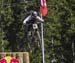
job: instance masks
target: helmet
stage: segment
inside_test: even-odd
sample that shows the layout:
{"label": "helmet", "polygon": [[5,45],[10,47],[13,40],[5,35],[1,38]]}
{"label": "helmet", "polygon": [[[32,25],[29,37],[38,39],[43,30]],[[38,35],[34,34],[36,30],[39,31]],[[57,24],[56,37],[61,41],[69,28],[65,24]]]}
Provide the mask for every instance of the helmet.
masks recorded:
{"label": "helmet", "polygon": [[33,15],[31,16],[37,16],[37,12],[35,11],[34,10],[31,14]]}

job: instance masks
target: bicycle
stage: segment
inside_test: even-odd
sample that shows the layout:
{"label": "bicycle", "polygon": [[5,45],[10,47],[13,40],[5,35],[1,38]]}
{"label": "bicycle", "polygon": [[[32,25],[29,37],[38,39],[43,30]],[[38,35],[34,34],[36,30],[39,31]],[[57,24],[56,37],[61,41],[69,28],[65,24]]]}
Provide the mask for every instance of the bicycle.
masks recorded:
{"label": "bicycle", "polygon": [[[35,47],[35,46],[40,47],[41,46],[41,36],[40,36],[40,32],[39,32],[38,24],[36,22],[35,23],[28,24],[28,26],[30,26],[28,27],[30,29],[30,31],[29,30],[27,34],[29,34],[29,35],[27,35],[28,40],[30,42],[29,47],[31,48],[31,47]],[[29,27],[30,27],[30,28]],[[33,44],[32,44],[33,43]]]}

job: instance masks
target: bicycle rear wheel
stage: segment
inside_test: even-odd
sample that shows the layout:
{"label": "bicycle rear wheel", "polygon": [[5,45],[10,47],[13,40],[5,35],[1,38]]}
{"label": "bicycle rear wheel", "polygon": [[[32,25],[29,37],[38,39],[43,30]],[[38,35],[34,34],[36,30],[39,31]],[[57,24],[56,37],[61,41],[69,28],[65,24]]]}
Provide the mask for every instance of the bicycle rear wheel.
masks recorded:
{"label": "bicycle rear wheel", "polygon": [[41,39],[40,34],[38,30],[34,30],[36,31],[32,32],[32,42],[35,43],[36,46],[40,47],[41,43]]}

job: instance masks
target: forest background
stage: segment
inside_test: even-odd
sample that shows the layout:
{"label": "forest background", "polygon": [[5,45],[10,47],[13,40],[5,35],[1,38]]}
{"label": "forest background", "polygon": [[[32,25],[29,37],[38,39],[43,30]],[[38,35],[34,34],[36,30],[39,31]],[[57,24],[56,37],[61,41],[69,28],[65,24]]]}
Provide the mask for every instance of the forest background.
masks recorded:
{"label": "forest background", "polygon": [[[74,58],[75,60],[75,55],[74,53],[75,49],[73,47],[75,44],[75,0],[47,0],[48,13],[47,16],[43,17],[44,21],[45,19],[44,26],[44,35],[45,51],[45,59],[46,63],[51,63],[52,60],[55,59],[58,61],[55,63],[63,63],[61,62],[68,63],[73,63]],[[31,9],[37,11],[39,16],[40,16],[40,1],[38,0],[0,0],[0,52],[4,51],[5,52],[28,52],[26,51],[30,52],[30,59],[31,63],[41,63],[42,61],[42,59],[41,48],[39,48],[36,46],[34,46],[34,48],[31,53],[29,50],[28,44],[29,42],[25,39],[27,39],[26,34],[26,28],[23,24],[23,21],[25,17],[26,17],[28,13]],[[32,41],[31,45],[35,44]],[[52,42],[53,39],[53,44]],[[52,47],[53,45],[53,49]]]}

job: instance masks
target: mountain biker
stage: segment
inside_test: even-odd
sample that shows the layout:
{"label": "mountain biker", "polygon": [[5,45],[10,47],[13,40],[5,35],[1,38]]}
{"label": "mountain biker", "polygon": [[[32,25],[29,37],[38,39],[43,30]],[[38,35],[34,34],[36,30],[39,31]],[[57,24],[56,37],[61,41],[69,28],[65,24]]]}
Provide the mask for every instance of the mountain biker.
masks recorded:
{"label": "mountain biker", "polygon": [[31,36],[31,27],[33,27],[33,29],[37,29],[38,28],[37,23],[43,23],[45,21],[43,19],[38,16],[36,11],[31,11],[29,16],[24,19],[23,24],[26,25],[27,25],[28,31],[28,36]]}
{"label": "mountain biker", "polygon": [[36,11],[30,11],[30,15],[25,19],[24,18],[23,24],[30,23],[34,23],[37,19],[38,21],[39,22],[44,22],[44,20],[38,16]]}

